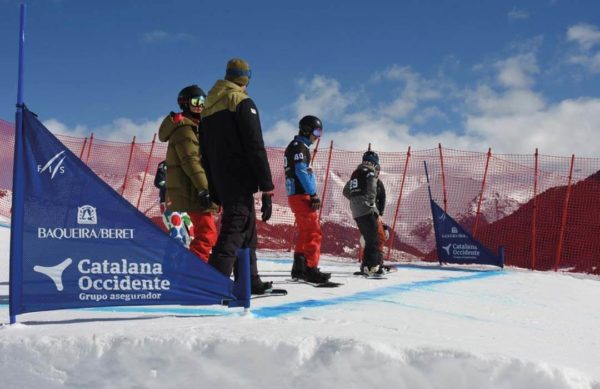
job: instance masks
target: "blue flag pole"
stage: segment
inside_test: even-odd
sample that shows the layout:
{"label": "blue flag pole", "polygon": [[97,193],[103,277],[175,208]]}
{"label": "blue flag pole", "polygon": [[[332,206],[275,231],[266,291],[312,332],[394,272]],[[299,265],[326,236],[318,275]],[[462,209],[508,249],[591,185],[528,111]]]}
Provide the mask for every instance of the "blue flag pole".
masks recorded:
{"label": "blue flag pole", "polygon": [[23,158],[24,154],[23,145],[23,110],[24,106],[23,93],[24,65],[25,21],[25,4],[20,4],[20,11],[19,55],[18,74],[18,83],[16,111],[14,151],[12,197],[11,229],[10,248],[9,297],[10,324],[16,323],[16,313],[21,302],[22,265],[23,247],[24,205],[24,173]]}

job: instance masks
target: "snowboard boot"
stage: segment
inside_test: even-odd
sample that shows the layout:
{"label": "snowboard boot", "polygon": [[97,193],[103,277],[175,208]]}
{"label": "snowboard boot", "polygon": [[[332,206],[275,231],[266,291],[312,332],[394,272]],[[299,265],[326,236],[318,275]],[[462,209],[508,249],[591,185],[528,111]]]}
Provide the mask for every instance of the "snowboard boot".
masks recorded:
{"label": "snowboard boot", "polygon": [[383,276],[384,275],[384,271],[383,267],[379,265],[371,266],[361,265],[360,271],[365,274],[368,276],[371,277]]}
{"label": "snowboard boot", "polygon": [[324,284],[328,282],[332,274],[328,273],[322,273],[318,267],[306,267],[306,271],[304,276],[304,280],[308,282],[320,284]]}
{"label": "snowboard boot", "polygon": [[253,277],[251,283],[251,294],[256,295],[261,295],[266,293],[271,290],[272,290],[272,282],[262,282],[262,280],[257,276],[258,277]]}
{"label": "snowboard boot", "polygon": [[294,253],[294,259],[292,268],[291,273],[291,278],[294,279],[304,279],[305,274],[306,270],[306,260],[303,254],[298,253]]}

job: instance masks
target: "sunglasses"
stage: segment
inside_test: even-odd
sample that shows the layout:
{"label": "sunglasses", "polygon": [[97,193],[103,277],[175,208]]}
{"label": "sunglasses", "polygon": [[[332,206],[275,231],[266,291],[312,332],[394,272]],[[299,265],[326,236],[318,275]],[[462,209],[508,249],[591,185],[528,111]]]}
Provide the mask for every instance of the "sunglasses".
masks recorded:
{"label": "sunglasses", "polygon": [[190,99],[190,105],[193,107],[204,107],[205,97],[203,96],[197,96],[199,97],[194,97]]}
{"label": "sunglasses", "polygon": [[312,132],[312,133],[315,137],[319,137],[321,136],[323,131],[322,128],[314,128]]}

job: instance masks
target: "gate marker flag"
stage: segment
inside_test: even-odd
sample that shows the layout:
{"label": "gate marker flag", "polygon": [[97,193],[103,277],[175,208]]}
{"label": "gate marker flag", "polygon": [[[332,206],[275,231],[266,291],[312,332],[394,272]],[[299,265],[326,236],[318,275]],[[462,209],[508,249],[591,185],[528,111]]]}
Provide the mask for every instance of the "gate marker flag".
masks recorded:
{"label": "gate marker flag", "polygon": [[[132,305],[195,305],[226,304],[230,307],[250,307],[250,285],[249,254],[247,249],[238,251],[239,269],[239,281],[234,282],[200,259],[165,233],[100,178],[43,126],[36,116],[23,105],[22,134],[15,139],[15,180],[22,180],[13,190],[13,214],[23,214],[22,222],[11,225],[15,236],[11,241],[10,315],[12,320],[15,315],[30,312],[60,309]],[[23,209],[14,209],[20,203]]]}
{"label": "gate marker flag", "polygon": [[427,178],[429,195],[432,212],[433,224],[435,234],[437,255],[440,263],[473,264],[479,264],[492,265],[502,267],[504,266],[504,250],[503,246],[499,246],[499,255],[495,255],[488,249],[475,239],[440,207],[433,199],[429,185],[429,177],[427,169],[427,165],[424,161]]}

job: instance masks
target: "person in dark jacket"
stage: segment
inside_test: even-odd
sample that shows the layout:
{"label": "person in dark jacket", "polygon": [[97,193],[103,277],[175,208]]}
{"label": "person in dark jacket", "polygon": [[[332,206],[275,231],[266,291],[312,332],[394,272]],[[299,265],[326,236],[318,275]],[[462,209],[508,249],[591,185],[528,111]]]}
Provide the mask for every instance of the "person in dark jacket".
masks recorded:
{"label": "person in dark jacket", "polygon": [[208,263],[229,277],[234,269],[237,250],[242,247],[250,247],[251,265],[251,289],[253,294],[262,294],[273,287],[271,282],[262,282],[258,273],[255,250],[257,242],[256,219],[253,194],[262,191],[262,220],[266,222],[271,217],[273,189],[272,177],[263,139],[258,109],[251,98],[245,92],[251,77],[251,71],[247,62],[237,57],[228,61],[225,78],[217,81],[208,94],[202,115],[201,142],[203,153],[203,163],[206,168],[210,195],[223,208],[221,231]]}
{"label": "person in dark jacket", "polygon": [[[203,260],[207,262],[212,246],[216,243],[217,235],[213,214],[217,209],[210,199],[205,171],[201,163],[201,155],[198,136],[198,127],[205,98],[204,91],[196,85],[191,85],[182,89],[178,96],[178,103],[183,112],[179,113],[172,112],[164,118],[159,129],[159,139],[163,142],[168,142],[167,152],[164,166],[167,172],[166,177],[166,194],[165,205],[167,211],[180,213],[187,212],[194,227],[192,234],[193,238],[190,244],[190,250]],[[178,223],[179,219],[174,220]]]}
{"label": "person in dark jacket", "polygon": [[302,279],[306,281],[323,284],[328,282],[331,274],[321,272],[318,266],[320,256],[321,236],[322,238],[318,211],[321,205],[321,201],[317,193],[316,181],[310,166],[311,157],[309,148],[312,143],[321,136],[323,129],[321,120],[315,116],[307,115],[302,118],[299,123],[299,132],[286,148],[284,155],[284,165],[289,206],[294,214],[299,231],[294,253],[294,260],[291,272],[292,279]]}
{"label": "person in dark jacket", "polygon": [[160,210],[162,214],[166,209],[166,172],[167,168],[166,165],[166,161],[163,160],[158,164],[156,174],[155,173],[154,185],[159,191],[159,198]]}
{"label": "person in dark jacket", "polygon": [[382,244],[380,242],[380,232],[383,228],[379,215],[379,211],[377,207],[377,189],[379,162],[379,157],[374,151],[368,151],[363,154],[362,162],[355,170],[352,174],[350,179],[346,184],[343,190],[343,195],[350,200],[350,206],[353,218],[356,222],[360,232],[365,241],[365,245],[361,265],[361,271],[369,275],[379,275],[383,274],[384,270],[382,266],[383,260]]}

